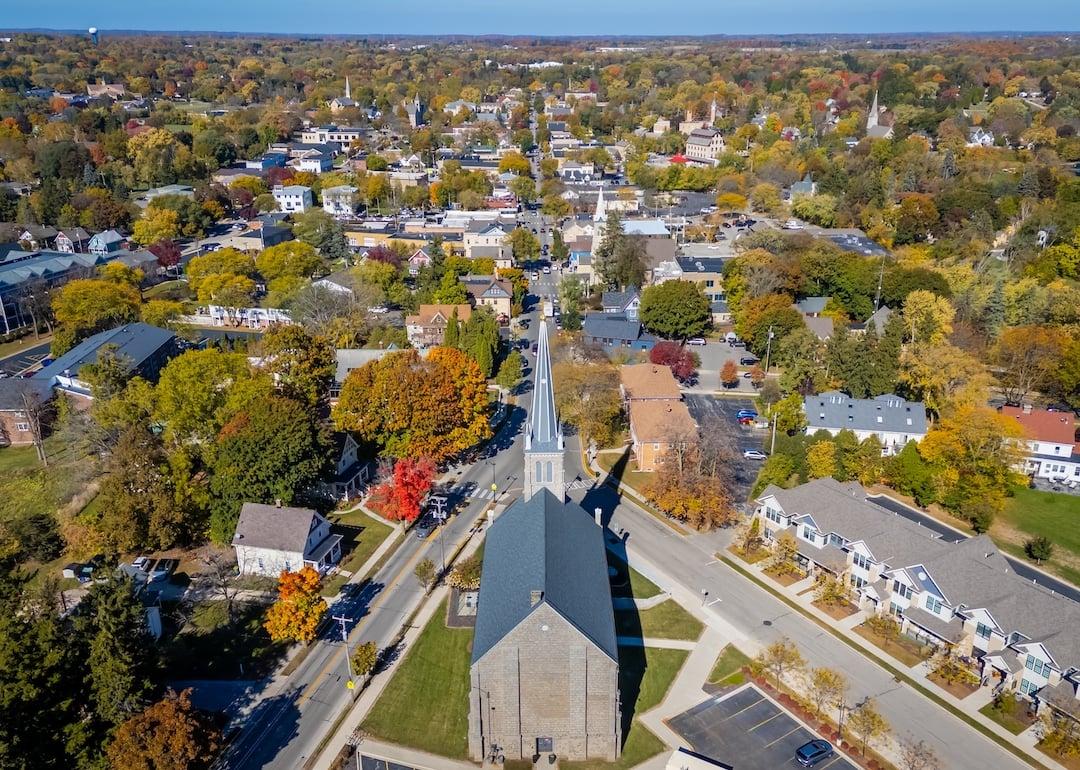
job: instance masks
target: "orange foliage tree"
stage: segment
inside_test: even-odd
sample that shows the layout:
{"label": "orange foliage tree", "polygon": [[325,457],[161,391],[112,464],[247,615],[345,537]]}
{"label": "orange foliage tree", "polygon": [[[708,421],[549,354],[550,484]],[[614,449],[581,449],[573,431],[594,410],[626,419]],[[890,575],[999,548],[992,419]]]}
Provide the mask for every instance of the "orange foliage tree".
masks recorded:
{"label": "orange foliage tree", "polygon": [[462,351],[446,348],[435,348],[423,360],[415,350],[392,354],[352,371],[346,379],[334,415],[338,429],[355,431],[361,439],[378,443],[390,456],[418,458],[425,457],[438,463],[490,436],[489,409],[486,380],[475,361]]}
{"label": "orange foliage tree", "polygon": [[320,576],[312,567],[307,566],[296,572],[283,571],[279,579],[278,598],[268,611],[264,626],[273,641],[299,641],[308,642],[314,639],[318,625],[327,609],[326,601],[319,594]]}
{"label": "orange foliage tree", "polygon": [[210,721],[191,706],[189,688],[178,695],[171,691],[161,700],[125,722],[118,727],[106,749],[109,766],[118,770],[198,770],[209,767],[220,745],[220,734]]}
{"label": "orange foliage tree", "polygon": [[425,494],[431,489],[435,473],[435,465],[429,458],[414,459],[401,457],[395,464],[391,477],[373,489],[369,502],[371,508],[390,520],[415,521],[420,513],[420,504]]}

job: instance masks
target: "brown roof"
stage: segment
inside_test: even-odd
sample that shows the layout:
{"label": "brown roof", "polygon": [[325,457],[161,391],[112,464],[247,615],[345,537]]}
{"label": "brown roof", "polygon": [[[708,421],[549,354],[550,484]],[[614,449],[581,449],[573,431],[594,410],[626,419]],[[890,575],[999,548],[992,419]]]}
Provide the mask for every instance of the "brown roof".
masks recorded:
{"label": "brown roof", "polygon": [[1016,419],[1023,427],[1027,436],[1032,439],[1049,442],[1064,444],[1071,444],[1075,442],[1075,428],[1073,415],[1069,412],[1034,409],[1026,413],[1022,407],[1008,406],[1003,406],[1001,410],[1002,414]]}
{"label": "brown roof", "polygon": [[697,426],[684,402],[675,400],[653,401],[633,400],[629,406],[630,421],[634,435],[642,442],[659,442],[696,432]]}
{"label": "brown roof", "polygon": [[419,305],[418,313],[407,317],[406,323],[412,325],[420,325],[425,326],[447,322],[452,317],[455,307],[457,310],[457,315],[460,322],[466,322],[470,318],[472,310],[471,306],[467,304],[456,305],[444,304],[434,304],[430,305]]}
{"label": "brown roof", "polygon": [[626,398],[631,400],[646,399],[664,399],[681,400],[681,393],[677,382],[668,366],[649,363],[643,363],[634,365],[624,365],[619,369],[620,378]]}

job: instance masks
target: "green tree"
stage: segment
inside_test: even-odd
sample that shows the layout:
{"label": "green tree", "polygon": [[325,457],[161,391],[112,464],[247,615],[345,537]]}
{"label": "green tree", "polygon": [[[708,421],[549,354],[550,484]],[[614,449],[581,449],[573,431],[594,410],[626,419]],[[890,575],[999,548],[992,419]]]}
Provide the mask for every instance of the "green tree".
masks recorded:
{"label": "green tree", "polygon": [[777,429],[791,435],[802,430],[806,427],[806,418],[803,406],[803,399],[796,392],[784,398],[775,405],[774,419],[776,420]]}
{"label": "green tree", "polygon": [[444,333],[443,346],[450,348],[460,348],[461,332],[457,306],[452,311],[451,317],[448,320],[446,329]]}
{"label": "green tree", "polygon": [[273,376],[275,384],[284,395],[313,407],[328,398],[337,368],[335,350],[325,339],[311,334],[301,326],[293,324],[273,327],[267,330],[262,339],[262,354],[264,358],[264,368]]}
{"label": "green tree", "polygon": [[358,645],[353,651],[351,659],[351,664],[354,674],[361,678],[365,677],[372,673],[378,663],[379,655],[378,646],[373,642],[369,641]]}
{"label": "green tree", "polygon": [[468,299],[467,291],[454,272],[448,270],[443,276],[438,289],[435,293],[434,299],[437,304],[458,305],[466,304]]}
{"label": "green tree", "polygon": [[310,410],[301,403],[285,398],[274,396],[255,401],[223,426],[218,437],[210,488],[213,496],[210,535],[215,542],[226,544],[231,541],[241,505],[245,501],[271,503],[279,500],[289,505],[317,482],[325,464],[325,445]]}
{"label": "green tree", "polygon": [[171,360],[162,370],[156,390],[155,418],[164,425],[164,438],[177,445],[193,445],[209,453],[213,439],[229,416],[226,409],[231,390],[252,377],[245,355],[236,353],[224,353],[215,348],[188,351]]}
{"label": "green tree", "polygon": [[505,244],[512,249],[514,262],[519,265],[536,260],[540,255],[540,243],[537,236],[524,227],[517,227],[508,234],[505,240]]}
{"label": "green tree", "polygon": [[415,566],[414,573],[421,586],[426,590],[430,589],[434,583],[437,577],[437,572],[434,564],[429,558],[424,558]]}
{"label": "green tree", "polygon": [[153,645],[148,636],[144,607],[135,595],[135,586],[131,578],[117,571],[103,581],[95,583],[84,601],[88,605],[79,620],[79,630],[90,639],[87,669],[96,717],[109,725],[117,725],[144,707],[152,689]]}
{"label": "green tree", "polygon": [[711,326],[711,316],[709,302],[698,284],[689,281],[673,280],[647,287],[641,294],[641,320],[648,329],[666,338],[683,341],[704,334]]}
{"label": "green tree", "polygon": [[499,368],[496,378],[496,382],[502,387],[508,390],[513,389],[521,381],[523,366],[523,357],[517,349],[512,349],[503,360]]}
{"label": "green tree", "polygon": [[478,307],[473,312],[463,328],[460,348],[476,361],[485,377],[490,377],[494,370],[494,363],[499,344],[499,335],[498,324],[493,312],[487,307]]}

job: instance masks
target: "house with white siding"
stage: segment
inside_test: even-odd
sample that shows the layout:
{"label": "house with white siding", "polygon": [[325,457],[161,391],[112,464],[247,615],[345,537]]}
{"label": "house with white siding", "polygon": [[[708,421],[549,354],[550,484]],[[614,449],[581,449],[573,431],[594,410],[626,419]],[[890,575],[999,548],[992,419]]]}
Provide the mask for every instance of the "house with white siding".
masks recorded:
{"label": "house with white siding", "polygon": [[1075,416],[1070,412],[1041,409],[1034,409],[1031,405],[1007,406],[1001,408],[1002,415],[1015,419],[1022,427],[1025,439],[1022,443],[1024,454],[1022,470],[1027,475],[1062,483],[1080,485],[1080,455],[1077,451]]}
{"label": "house with white siding", "polygon": [[829,391],[804,397],[804,410],[807,422],[806,434],[811,435],[820,430],[826,430],[834,436],[845,430],[853,432],[860,442],[871,436],[875,436],[881,444],[883,456],[890,456],[900,452],[909,441],[920,442],[927,433],[927,421],[925,408],[922,402],[912,402],[892,394],[881,395],[871,399],[855,399],[839,391]]}
{"label": "house with white siding", "polygon": [[249,574],[277,577],[284,571],[296,572],[309,565],[322,575],[341,560],[341,536],[331,533],[329,521],[314,510],[248,502],[243,504],[232,543],[237,557],[238,572],[242,575]]}

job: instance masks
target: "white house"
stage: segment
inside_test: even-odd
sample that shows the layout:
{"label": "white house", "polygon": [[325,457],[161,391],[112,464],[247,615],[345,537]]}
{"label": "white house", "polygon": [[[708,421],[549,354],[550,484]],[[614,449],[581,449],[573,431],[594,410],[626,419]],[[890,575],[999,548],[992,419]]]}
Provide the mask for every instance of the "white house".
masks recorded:
{"label": "white house", "polygon": [[1080,455],[1076,451],[1076,428],[1072,412],[1033,409],[1029,404],[1021,407],[1003,406],[1000,413],[1015,420],[1020,424],[1027,439],[1024,443],[1025,456],[1022,469],[1025,474],[1054,481],[1070,483],[1080,482]]}
{"label": "white house", "polygon": [[341,535],[331,534],[329,521],[313,510],[247,502],[243,504],[232,543],[236,553],[239,573],[277,577],[284,571],[297,571],[309,565],[322,574],[339,562],[341,557]]}
{"label": "white house", "polygon": [[306,211],[313,206],[313,201],[311,189],[302,185],[276,185],[272,191],[273,197],[281,211],[290,213]]}
{"label": "white house", "polygon": [[703,127],[691,131],[686,141],[685,155],[690,160],[711,165],[716,165],[718,155],[724,151],[725,147],[724,139],[718,130],[708,127]]}
{"label": "white house", "polygon": [[967,147],[992,147],[995,143],[995,136],[993,132],[987,129],[980,127],[976,127],[969,131]]}
{"label": "white house", "polygon": [[336,218],[346,219],[354,217],[356,212],[355,199],[358,188],[348,185],[342,185],[322,189],[322,210]]}
{"label": "white house", "polygon": [[911,402],[892,394],[882,395],[872,399],[854,399],[839,391],[829,391],[804,398],[804,409],[807,421],[806,434],[811,435],[820,430],[825,430],[835,436],[844,430],[852,431],[860,442],[874,435],[882,445],[882,454],[888,456],[900,452],[909,441],[921,442],[927,431],[926,411],[922,402]]}

